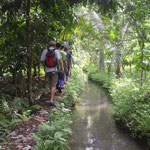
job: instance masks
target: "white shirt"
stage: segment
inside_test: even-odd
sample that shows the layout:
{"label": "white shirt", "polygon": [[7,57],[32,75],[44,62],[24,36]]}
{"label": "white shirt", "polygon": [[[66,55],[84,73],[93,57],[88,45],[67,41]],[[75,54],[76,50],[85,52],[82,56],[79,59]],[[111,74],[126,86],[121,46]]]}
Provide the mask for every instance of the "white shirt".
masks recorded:
{"label": "white shirt", "polygon": [[[49,72],[58,71],[57,66],[53,68],[50,68],[46,66],[44,66],[45,72]],[[46,48],[42,53],[41,58],[41,62],[42,60],[45,64],[46,55],[48,51]],[[59,60],[60,60],[62,56],[61,56],[60,52],[56,49],[55,51],[55,55],[58,61]],[[48,49],[52,50],[55,48],[51,47]]]}

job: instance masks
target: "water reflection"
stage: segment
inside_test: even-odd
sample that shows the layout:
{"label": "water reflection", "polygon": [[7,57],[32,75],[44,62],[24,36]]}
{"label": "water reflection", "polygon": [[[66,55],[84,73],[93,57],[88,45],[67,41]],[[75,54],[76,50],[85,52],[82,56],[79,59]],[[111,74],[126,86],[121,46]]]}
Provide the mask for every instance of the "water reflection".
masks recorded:
{"label": "water reflection", "polygon": [[85,89],[83,93],[82,92],[82,97],[85,101],[83,105],[82,106],[78,106],[75,112],[74,113],[74,120],[75,120],[72,128],[73,132],[73,141],[71,144],[71,150],[145,150],[142,148],[138,145],[130,138],[123,133],[118,130],[115,124],[111,114],[109,111],[109,105],[107,101],[108,98],[106,94],[103,89],[102,89],[97,85],[91,82],[87,82],[87,80],[86,79],[85,85]]}

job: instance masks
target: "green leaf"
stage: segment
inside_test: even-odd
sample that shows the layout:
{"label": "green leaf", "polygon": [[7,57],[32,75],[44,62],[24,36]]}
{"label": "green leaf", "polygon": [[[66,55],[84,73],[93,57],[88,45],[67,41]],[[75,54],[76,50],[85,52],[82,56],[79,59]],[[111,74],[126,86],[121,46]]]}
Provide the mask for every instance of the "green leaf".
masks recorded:
{"label": "green leaf", "polygon": [[11,126],[15,124],[15,123],[22,122],[22,120],[20,119],[14,119],[14,120],[10,122],[9,126]]}
{"label": "green leaf", "polygon": [[62,130],[67,133],[72,134],[72,132],[70,128],[66,128]]}
{"label": "green leaf", "polygon": [[62,132],[56,132],[54,136],[54,138],[61,138],[63,136]]}
{"label": "green leaf", "polygon": [[31,106],[30,109],[33,110],[41,110],[42,108],[42,106],[36,104],[36,105]]}

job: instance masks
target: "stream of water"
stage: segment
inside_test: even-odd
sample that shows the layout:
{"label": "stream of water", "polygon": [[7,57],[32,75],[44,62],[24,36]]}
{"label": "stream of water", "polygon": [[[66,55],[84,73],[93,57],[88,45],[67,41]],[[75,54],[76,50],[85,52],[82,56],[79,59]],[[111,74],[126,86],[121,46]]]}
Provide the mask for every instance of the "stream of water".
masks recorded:
{"label": "stream of water", "polygon": [[128,134],[123,132],[117,128],[113,117],[112,116],[110,109],[109,110],[110,105],[108,100],[109,98],[107,94],[101,87],[94,83],[88,80],[86,76],[84,76],[84,89],[82,93],[81,98],[85,100],[84,101],[82,106],[77,106],[76,110],[75,110],[73,115],[74,117],[74,122],[72,127],[73,133],[72,141],[71,146],[71,150],[146,150],[142,146],[133,140]]}

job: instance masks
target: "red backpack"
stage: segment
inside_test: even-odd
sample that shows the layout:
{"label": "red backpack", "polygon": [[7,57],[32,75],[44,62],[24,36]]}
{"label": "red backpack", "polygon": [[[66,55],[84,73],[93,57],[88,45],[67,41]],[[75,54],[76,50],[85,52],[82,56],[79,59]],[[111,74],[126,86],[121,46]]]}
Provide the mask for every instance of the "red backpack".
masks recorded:
{"label": "red backpack", "polygon": [[47,48],[46,58],[45,61],[45,65],[50,68],[55,68],[57,65],[57,59],[55,53],[55,49],[49,50],[51,49]]}

